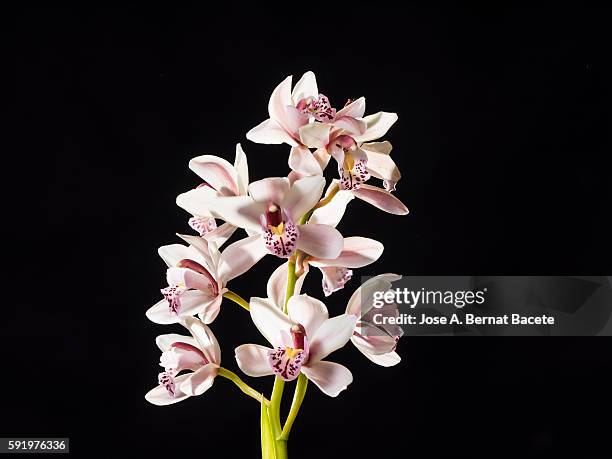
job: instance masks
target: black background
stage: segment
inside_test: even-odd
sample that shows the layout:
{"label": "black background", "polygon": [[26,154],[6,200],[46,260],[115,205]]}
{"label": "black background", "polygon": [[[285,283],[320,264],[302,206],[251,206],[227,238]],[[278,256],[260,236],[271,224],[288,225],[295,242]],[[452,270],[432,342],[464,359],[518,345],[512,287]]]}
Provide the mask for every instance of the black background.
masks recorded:
{"label": "black background", "polygon": [[[101,450],[123,457],[142,450],[155,458],[169,455],[258,457],[258,406],[221,379],[208,394],[170,407],[155,407],[144,402],[144,393],[156,384],[158,355],[154,336],[181,328],[152,325],[143,315],[164,285],[164,267],[155,250],[160,245],[175,242],[174,232],[188,232],[187,215],[173,203],[177,194],[199,183],[186,166],[192,156],[209,153],[233,160],[235,142],[241,142],[247,152],[252,180],[287,173],[287,146],[252,145],[243,135],[266,117],[270,91],[287,75],[315,70],[321,91],[338,107],[348,98],[367,96],[367,112],[396,111],[400,119],[388,135],[403,176],[396,194],[412,209],[408,217],[394,217],[355,200],[340,227],[344,234],[375,237],[388,247],[379,261],[356,275],[394,272],[425,275],[532,274],[603,275],[612,273],[609,169],[610,71],[607,10],[491,9],[444,10],[392,9],[352,6],[335,12],[323,3],[294,11],[226,9],[25,10],[10,15],[12,52],[5,56],[5,72],[15,72],[11,117],[16,144],[6,148],[4,167],[5,260],[10,272],[4,286],[0,433],[4,436],[70,436],[73,455],[82,457]],[[407,457],[569,453],[576,457],[609,456],[611,343],[607,338],[419,338],[400,341],[401,365],[390,369],[376,367],[349,346],[332,356],[352,369],[356,381],[335,400],[311,387],[289,444],[290,457],[400,456]],[[222,344],[224,365],[234,370],[233,347],[246,342],[263,342],[243,311],[228,302],[212,327]],[[268,257],[231,286],[243,295],[264,296],[266,278],[278,262]],[[358,278],[345,290],[327,300],[330,312],[341,313]],[[321,298],[317,273],[308,280],[309,289]],[[256,387],[269,392],[272,380],[248,380]]]}

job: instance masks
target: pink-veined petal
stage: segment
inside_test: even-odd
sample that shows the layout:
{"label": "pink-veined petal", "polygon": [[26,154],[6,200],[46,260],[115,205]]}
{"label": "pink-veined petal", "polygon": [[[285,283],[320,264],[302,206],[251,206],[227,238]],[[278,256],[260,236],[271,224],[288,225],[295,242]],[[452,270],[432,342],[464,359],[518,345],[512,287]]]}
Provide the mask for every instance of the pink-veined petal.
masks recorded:
{"label": "pink-veined petal", "polygon": [[260,377],[274,374],[274,373],[269,363],[268,354],[272,349],[264,346],[253,344],[247,344],[239,346],[235,350],[235,357],[240,370],[247,375],[253,377]]}
{"label": "pink-veined petal", "polygon": [[295,295],[290,298],[288,302],[288,314],[292,322],[302,325],[305,328],[307,337],[313,337],[322,324],[329,318],[327,307],[320,301],[305,294],[300,295]]}
{"label": "pink-veined petal", "polygon": [[322,171],[321,166],[311,151],[307,148],[303,146],[293,147],[290,152],[288,164],[291,169],[305,176],[316,175],[321,175]]}
{"label": "pink-veined petal", "polygon": [[198,316],[204,324],[209,324],[213,322],[219,314],[220,310],[220,306],[222,302],[223,298],[223,294],[228,290],[223,288],[219,293],[214,299],[198,312]]}
{"label": "pink-veined petal", "polygon": [[340,232],[331,226],[318,224],[309,224],[303,225],[298,225],[299,235],[297,243],[297,247],[304,252],[316,258],[332,259],[337,257],[341,253],[344,240]]}
{"label": "pink-veined petal", "polygon": [[190,396],[198,396],[202,394],[212,387],[215,378],[219,371],[219,366],[214,363],[209,363],[189,375],[180,385],[180,391]]}
{"label": "pink-veined petal", "polygon": [[309,364],[323,359],[336,350],[342,347],[348,342],[352,335],[356,324],[356,317],[349,314],[344,314],[331,318],[327,320],[319,327],[314,336],[310,338],[310,351]]}
{"label": "pink-veined petal", "polygon": [[363,184],[357,189],[351,192],[358,198],[388,213],[396,215],[405,215],[409,213],[408,208],[396,197],[387,191],[383,189],[374,186]]}
{"label": "pink-veined petal", "polygon": [[250,314],[253,321],[260,332],[268,341],[274,347],[283,345],[281,334],[282,331],[289,332],[292,324],[288,316],[284,314],[280,309],[269,300],[261,298],[253,297],[250,300]]}
{"label": "pink-veined petal", "polygon": [[289,179],[285,177],[270,177],[251,183],[248,188],[249,193],[254,200],[267,206],[270,203],[274,203],[280,205],[290,188]]}
{"label": "pink-veined petal", "polygon": [[301,143],[310,148],[323,148],[328,144],[332,125],[325,123],[314,122],[304,125],[299,128],[299,134]]}
{"label": "pink-veined petal", "polygon": [[184,374],[178,376],[174,379],[177,392],[175,396],[170,395],[165,387],[159,385],[152,389],[145,395],[145,399],[149,402],[155,405],[162,406],[173,404],[191,397],[180,390],[180,386],[185,380],[191,376],[191,374]]}
{"label": "pink-veined petal", "polygon": [[363,119],[367,124],[367,130],[362,134],[354,137],[357,142],[366,142],[380,138],[384,136],[393,124],[397,121],[398,117],[396,113],[378,112],[378,113],[364,117]]}
{"label": "pink-veined petal", "polygon": [[246,134],[246,138],[254,143],[265,144],[281,144],[285,143],[294,146],[299,144],[292,136],[273,119],[267,119],[252,129]]}
{"label": "pink-veined petal", "polygon": [[323,392],[327,395],[332,397],[336,397],[352,383],[353,377],[350,371],[342,365],[333,362],[321,361],[309,363],[300,370]]}
{"label": "pink-veined petal", "polygon": [[384,248],[383,244],[373,239],[361,237],[349,237],[344,239],[344,245],[341,253],[337,258],[329,260],[315,258],[308,261],[312,266],[319,267],[331,266],[353,268],[360,268],[368,265],[374,262],[382,255]]}
{"label": "pink-veined petal", "polygon": [[294,182],[285,196],[281,204],[281,207],[295,223],[318,202],[325,186],[325,179],[321,176],[311,176],[302,178]]}
{"label": "pink-veined petal", "polygon": [[213,155],[204,155],[189,160],[189,168],[194,172],[221,195],[226,196],[234,196],[239,194],[238,185],[238,179],[236,171],[232,165],[224,159]]}
{"label": "pink-veined petal", "polygon": [[358,328],[362,333],[366,332],[366,335],[359,335],[355,334],[351,337],[351,341],[362,350],[374,355],[380,355],[387,354],[394,351],[397,345],[397,341],[395,337],[383,333],[385,332],[378,331],[371,325],[366,328],[371,328],[368,333],[365,327]]}
{"label": "pink-veined petal", "polygon": [[219,277],[224,285],[233,278],[237,277],[247,271],[268,253],[261,235],[257,234],[235,242],[227,247],[221,254],[218,271]]}
{"label": "pink-veined petal", "polygon": [[300,100],[311,97],[318,97],[319,94],[315,74],[311,71],[306,71],[300,79],[295,85],[292,92],[292,100],[295,106]]}
{"label": "pink-veined petal", "polygon": [[237,143],[236,148],[234,166],[237,176],[237,180],[239,195],[246,195],[248,187],[249,182],[249,178],[248,165],[247,157],[240,143]]}

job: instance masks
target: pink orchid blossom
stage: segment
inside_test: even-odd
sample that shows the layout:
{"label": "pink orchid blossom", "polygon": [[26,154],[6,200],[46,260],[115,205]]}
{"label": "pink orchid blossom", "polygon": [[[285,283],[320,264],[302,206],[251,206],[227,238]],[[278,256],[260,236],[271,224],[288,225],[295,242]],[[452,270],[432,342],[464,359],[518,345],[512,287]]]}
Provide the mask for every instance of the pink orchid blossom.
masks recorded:
{"label": "pink orchid blossom", "polygon": [[353,381],[352,373],[341,364],[322,360],[334,351],[344,346],[350,339],[356,324],[356,319],[353,315],[345,314],[330,319],[326,306],[321,302],[305,294],[290,297],[288,304],[288,316],[283,313],[280,306],[269,299],[251,298],[250,307],[251,318],[258,329],[273,347],[269,347],[253,344],[246,344],[236,348],[236,359],[240,368],[245,374],[255,377],[275,375],[286,381],[294,380],[301,372],[327,395],[335,397]]}
{"label": "pink orchid blossom", "polygon": [[383,317],[398,317],[399,313],[397,303],[386,304],[379,308],[374,307],[374,292],[386,292],[392,288],[392,282],[399,280],[402,276],[394,274],[382,274],[368,280],[353,293],[347,305],[346,314],[354,316],[357,320],[355,329],[351,340],[358,350],[373,362],[381,366],[387,367],[396,365],[402,360],[395,351],[397,343],[403,332],[399,326],[388,324],[375,324],[381,320],[375,320],[374,315],[379,314]]}
{"label": "pink orchid blossom", "polygon": [[[211,155],[204,155],[193,158],[189,163],[189,168],[199,176],[203,181],[197,188],[183,195],[185,200],[199,200],[219,196],[246,196],[249,182],[248,164],[246,155],[240,144],[237,143],[234,166],[222,158]],[[200,212],[189,219],[189,226],[207,240],[216,242],[218,246],[222,246],[236,230],[236,226],[226,223],[218,227],[215,219],[207,210],[200,208]]]}
{"label": "pink orchid blossom", "polygon": [[157,336],[156,342],[161,351],[160,364],[165,370],[157,376],[159,384],[145,395],[145,399],[153,404],[162,406],[176,403],[193,396],[201,395],[212,386],[220,368],[221,354],[219,345],[212,331],[200,321],[192,317],[186,317],[181,322],[190,332],[192,336],[184,336],[176,334],[168,334]]}
{"label": "pink orchid blossom", "polygon": [[267,252],[282,258],[288,258],[298,249],[311,255],[323,258],[334,258],[341,253],[343,241],[341,234],[335,229],[326,225],[311,224],[299,225],[299,219],[319,201],[326,181],[320,176],[309,176],[290,184],[288,177],[268,178],[249,184],[249,196],[213,197],[199,200],[187,199],[182,195],[177,198],[177,203],[190,212],[195,213],[209,210],[214,216],[243,229],[253,235],[243,240],[246,248],[258,247],[252,255],[258,260]]}
{"label": "pink orchid blossom", "polygon": [[230,245],[220,254],[215,243],[196,236],[180,235],[191,246],[176,244],[160,247],[159,254],[168,266],[167,275],[168,287],[161,290],[164,298],[149,309],[146,314],[151,321],[161,324],[178,323],[181,318],[197,314],[204,323],[208,324],[214,321],[219,312],[224,293],[229,290],[225,287],[229,281],[250,269],[266,252],[247,238]]}

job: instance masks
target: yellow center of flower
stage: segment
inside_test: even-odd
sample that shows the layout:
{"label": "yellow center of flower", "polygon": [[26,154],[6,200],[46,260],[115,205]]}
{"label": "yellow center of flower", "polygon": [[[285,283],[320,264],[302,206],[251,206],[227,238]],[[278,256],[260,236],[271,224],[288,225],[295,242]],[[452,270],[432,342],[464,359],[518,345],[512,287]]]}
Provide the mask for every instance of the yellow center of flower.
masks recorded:
{"label": "yellow center of flower", "polygon": [[285,349],[286,355],[287,353],[288,358],[292,358],[294,357],[301,352],[302,352],[302,349],[298,349],[287,347]]}
{"label": "yellow center of flower", "polygon": [[270,225],[270,229],[274,234],[279,235],[283,235],[284,229],[284,222],[281,222],[279,225],[275,226]]}

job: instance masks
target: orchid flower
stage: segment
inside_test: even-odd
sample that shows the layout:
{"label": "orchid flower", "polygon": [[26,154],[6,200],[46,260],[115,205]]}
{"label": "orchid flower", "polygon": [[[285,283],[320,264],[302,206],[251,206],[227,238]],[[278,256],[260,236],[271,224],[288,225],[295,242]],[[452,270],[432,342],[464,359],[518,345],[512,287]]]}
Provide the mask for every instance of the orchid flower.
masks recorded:
{"label": "orchid flower", "polygon": [[363,97],[353,101],[349,100],[340,111],[332,107],[327,96],[319,93],[315,75],[310,71],[305,73],[292,90],[292,75],[288,77],[276,87],[271,96],[268,107],[270,117],[247,133],[246,138],[256,143],[269,144],[279,144],[286,143],[292,147],[289,158],[289,164],[292,169],[306,171],[306,175],[321,175],[329,160],[329,156],[322,150],[311,153],[309,147],[318,147],[320,143],[319,139],[328,137],[330,131],[334,126],[347,132],[357,135],[365,133],[367,126],[367,120],[361,120],[365,110],[365,101]]}
{"label": "orchid flower", "polygon": [[287,382],[296,379],[301,372],[327,395],[335,397],[353,381],[352,373],[341,364],[322,360],[334,351],[344,346],[350,339],[356,324],[356,319],[353,315],[345,314],[330,319],[325,304],[307,295],[299,295],[290,297],[287,305],[288,315],[283,314],[281,306],[268,299],[251,298],[250,307],[251,319],[273,348],[254,344],[246,344],[236,348],[236,359],[240,368],[245,374],[255,377],[275,375]]}
{"label": "orchid flower", "polygon": [[397,343],[403,332],[399,326],[386,323],[382,325],[376,324],[374,317],[377,313],[385,317],[398,317],[399,313],[397,304],[384,304],[381,308],[374,307],[374,293],[378,292],[383,294],[391,289],[392,282],[399,280],[402,276],[394,274],[382,274],[368,280],[353,293],[347,305],[346,314],[354,316],[357,320],[355,329],[351,340],[358,350],[374,363],[385,367],[394,366],[400,362],[401,358],[395,351]]}
{"label": "orchid flower", "polygon": [[151,321],[161,324],[178,323],[181,318],[197,314],[204,323],[208,324],[214,321],[219,312],[224,293],[228,292],[226,285],[232,279],[242,274],[252,267],[262,257],[257,255],[257,249],[247,238],[229,245],[221,254],[214,243],[196,236],[182,235],[179,236],[191,245],[189,247],[179,244],[164,246],[159,249],[159,255],[168,265],[167,276],[168,287],[160,290],[164,298],[149,309],[146,314]]}
{"label": "orchid flower", "polygon": [[178,205],[193,213],[209,211],[215,216],[223,220],[254,234],[243,240],[244,248],[252,251],[249,255],[258,261],[268,252],[281,258],[288,258],[298,249],[313,256],[324,258],[336,258],[342,250],[343,238],[335,228],[319,224],[298,224],[299,219],[318,202],[325,184],[324,178],[320,176],[309,176],[290,184],[288,177],[268,178],[249,184],[249,196],[215,197],[199,200],[192,199],[188,196],[192,191],[178,197],[177,201]]}
{"label": "orchid flower", "polygon": [[[185,199],[199,200],[219,196],[246,196],[249,182],[248,164],[246,155],[238,142],[236,149],[234,166],[224,159],[213,155],[205,155],[196,157],[190,160],[188,167],[204,181],[191,193],[185,194]],[[236,227],[228,223],[217,227],[215,219],[206,209],[200,209],[200,212],[189,219],[189,226],[207,240],[216,242],[218,246],[223,245],[235,231]]]}
{"label": "orchid flower", "polygon": [[193,396],[201,395],[211,387],[219,371],[221,360],[220,347],[212,331],[200,321],[192,317],[186,317],[181,322],[190,332],[192,336],[184,336],[176,334],[169,334],[161,335],[156,338],[156,343],[162,352],[159,363],[165,370],[157,376],[159,384],[145,395],[146,400],[155,405],[167,405],[179,402]]}

